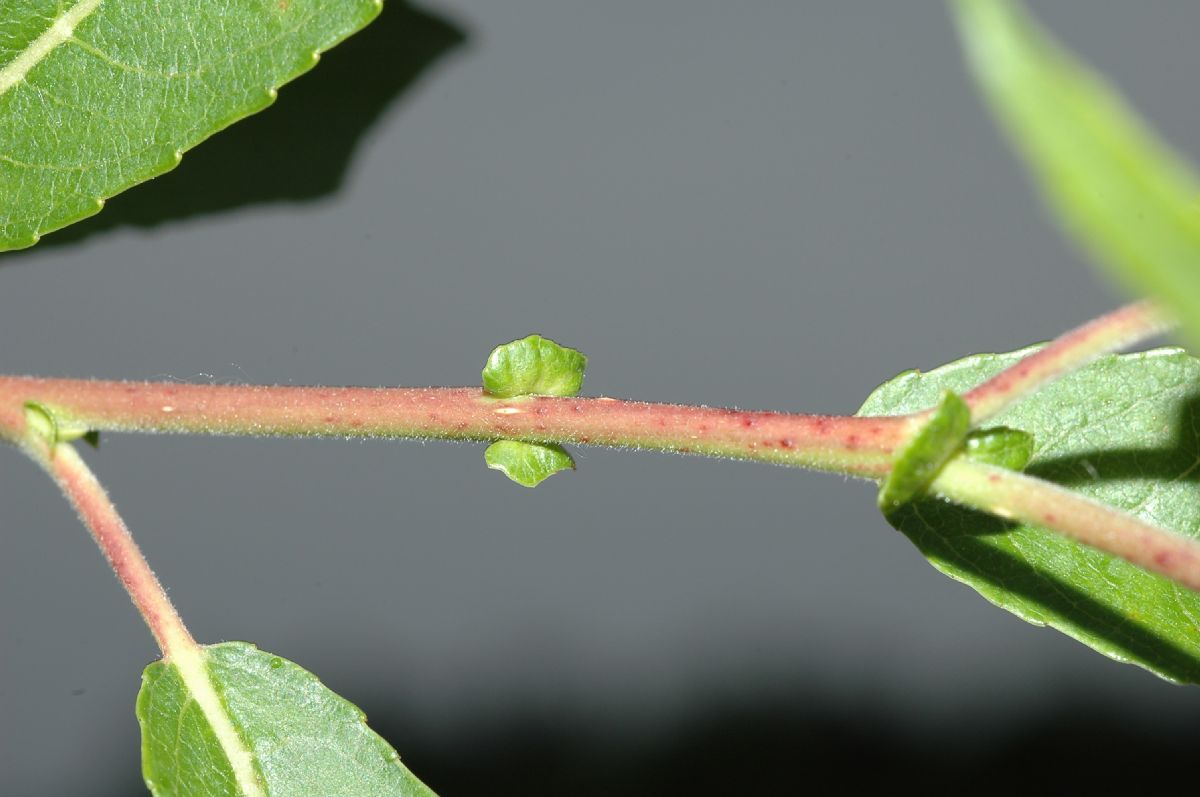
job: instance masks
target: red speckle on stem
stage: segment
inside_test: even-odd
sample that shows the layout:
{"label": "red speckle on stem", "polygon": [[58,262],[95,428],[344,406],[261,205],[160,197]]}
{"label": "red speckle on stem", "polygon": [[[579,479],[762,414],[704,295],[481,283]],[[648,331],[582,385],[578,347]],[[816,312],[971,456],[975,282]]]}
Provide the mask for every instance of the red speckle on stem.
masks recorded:
{"label": "red speckle on stem", "polygon": [[1055,523],[1057,519],[1053,513],[1048,512],[1043,514],[1043,519],[1045,523],[1051,524]]}
{"label": "red speckle on stem", "polygon": [[1172,560],[1171,552],[1167,551],[1160,551],[1152,558],[1157,566],[1165,568]]}
{"label": "red speckle on stem", "polygon": [[999,474],[992,473],[988,475],[987,479],[989,483],[997,483],[1001,480]]}
{"label": "red speckle on stem", "polygon": [[852,434],[846,437],[846,448],[853,450],[858,448],[860,444],[860,436],[857,434]]}
{"label": "red speckle on stem", "polygon": [[779,446],[784,449],[790,449],[794,447],[794,443],[791,439],[787,438],[783,438],[779,440]]}

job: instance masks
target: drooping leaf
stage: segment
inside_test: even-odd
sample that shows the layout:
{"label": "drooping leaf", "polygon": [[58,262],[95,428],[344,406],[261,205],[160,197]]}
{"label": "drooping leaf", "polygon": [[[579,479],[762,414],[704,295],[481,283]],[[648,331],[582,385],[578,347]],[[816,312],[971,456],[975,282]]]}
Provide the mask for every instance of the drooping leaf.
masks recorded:
{"label": "drooping leaf", "polygon": [[[249,751],[249,765],[261,794],[278,797],[435,797],[434,793],[406,769],[393,749],[366,726],[363,712],[322,685],[314,675],[295,664],[241,641],[205,646],[203,670],[215,690],[243,752]],[[143,774],[154,797],[246,797],[216,731],[178,666],[159,661],[146,668],[137,701],[137,714],[142,730]]]}
{"label": "drooping leaf", "polygon": [[497,347],[492,351],[482,372],[483,386],[488,393],[500,399],[526,395],[572,396],[581,389],[588,358],[579,351],[565,347],[538,335],[532,335]]}
{"label": "drooping leaf", "polygon": [[1036,25],[1016,0],[956,0],[957,19],[971,66],[993,108],[1068,233],[1132,292],[1151,294],[1180,315],[1193,344],[1200,344],[1200,183],[1182,159],[1150,129],[1110,86]]}
{"label": "drooping leaf", "polygon": [[878,505],[886,515],[923,493],[949,458],[963,448],[970,427],[971,413],[965,402],[953,391],[945,390],[933,413],[921,428],[894,457],[891,470],[884,480],[878,495]]}
{"label": "drooping leaf", "polygon": [[572,470],[576,467],[573,458],[562,446],[555,444],[540,444],[509,440],[499,440],[489,446],[485,451],[485,460],[489,468],[501,471],[511,480],[526,487],[535,487],[550,476],[564,470]]}
{"label": "drooping leaf", "polygon": [[383,0],[207,0],[8,0],[0,14],[0,251],[33,245],[41,235],[99,212],[106,198],[177,166],[182,153],[218,130],[272,103],[277,88],[315,65],[319,54],[366,24],[381,10]]}
{"label": "drooping leaf", "polygon": [[[990,601],[1031,622],[1052,626],[1117,660],[1135,663],[1173,681],[1200,682],[1200,595],[1112,556],[1037,527],[1010,523],[932,498],[910,503],[888,516],[891,523],[908,536],[937,569],[972,587]],[[995,422],[1033,434],[1034,454],[1025,472],[1063,484],[1162,527],[1195,537],[1200,533],[1200,362],[1175,348],[1133,355],[1105,357],[1082,370],[1053,383],[996,416]],[[1030,353],[1026,352],[968,357],[928,373],[906,372],[875,390],[859,414],[895,414],[921,410],[937,401],[943,390],[963,392]]]}

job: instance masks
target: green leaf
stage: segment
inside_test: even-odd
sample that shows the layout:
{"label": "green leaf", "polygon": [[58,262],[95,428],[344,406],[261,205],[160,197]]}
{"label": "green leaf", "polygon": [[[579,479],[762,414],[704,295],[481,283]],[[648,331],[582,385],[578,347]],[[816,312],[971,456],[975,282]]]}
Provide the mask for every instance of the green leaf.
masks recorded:
{"label": "green leaf", "polygon": [[526,487],[535,487],[550,476],[563,470],[573,470],[575,466],[574,460],[564,448],[556,444],[543,444],[529,443],[511,440],[500,440],[490,445],[485,451],[485,460],[489,468],[501,471],[511,480]]}
{"label": "green leaf", "polygon": [[971,432],[966,439],[965,455],[972,460],[1016,471],[1023,471],[1034,454],[1034,437],[1026,432],[1006,427],[990,427]]}
{"label": "green leaf", "polygon": [[81,438],[93,447],[98,448],[100,439],[99,431],[64,423],[57,415],[44,405],[35,401],[26,401],[24,405],[26,421],[43,439],[52,448],[59,443],[71,442]]}
{"label": "green leaf", "polygon": [[526,395],[572,396],[581,389],[588,358],[580,352],[566,347],[538,335],[532,335],[497,347],[492,351],[482,372],[483,386],[486,392],[498,398],[508,398]]}
{"label": "green leaf", "polygon": [[952,391],[945,390],[932,415],[921,428],[894,457],[891,470],[885,479],[878,495],[878,505],[885,515],[922,494],[948,460],[963,447],[970,427],[970,409],[960,397]]}
{"label": "green leaf", "polygon": [[[208,677],[244,749],[250,750],[250,765],[260,794],[276,797],[435,797],[433,793],[402,765],[394,749],[367,727],[362,712],[323,686],[314,675],[295,664],[243,642],[230,642],[205,647],[199,677]],[[244,797],[248,792],[238,786],[237,775],[211,721],[188,685],[188,674],[176,665],[159,661],[146,668],[137,701],[137,714],[142,730],[143,775],[155,797]]]}
{"label": "green leaf", "polygon": [[[0,217],[0,250],[31,246],[43,234],[99,212],[105,198],[176,167],[184,152],[218,130],[273,103],[276,88],[314,66],[320,53],[367,24],[381,9],[381,0],[262,0],[214,3],[190,0],[8,0],[0,17]],[[321,124],[315,109],[313,124]]]}
{"label": "green leaf", "polygon": [[1200,185],[1187,165],[1133,111],[1113,89],[1037,26],[1014,0],[956,0],[959,27],[973,70],[992,106],[1068,233],[1132,292],[1152,295],[1181,316],[1193,345],[1200,342]]}
{"label": "green leaf", "polygon": [[[1119,559],[1040,528],[1010,523],[933,498],[903,506],[888,518],[942,572],[973,587],[988,600],[1033,623],[1052,626],[1115,659],[1134,663],[1174,681],[1200,682],[1200,595]],[[996,416],[996,421],[1032,434],[1036,450],[1025,471],[1066,486],[1160,526],[1194,537],[1200,534],[1200,362],[1175,348],[1132,355],[1110,356],[1053,383]],[[859,414],[901,414],[922,409],[936,402],[944,389],[963,392],[1029,354],[1030,350],[1008,354],[971,356],[928,373],[907,372],[880,387],[867,400]]]}

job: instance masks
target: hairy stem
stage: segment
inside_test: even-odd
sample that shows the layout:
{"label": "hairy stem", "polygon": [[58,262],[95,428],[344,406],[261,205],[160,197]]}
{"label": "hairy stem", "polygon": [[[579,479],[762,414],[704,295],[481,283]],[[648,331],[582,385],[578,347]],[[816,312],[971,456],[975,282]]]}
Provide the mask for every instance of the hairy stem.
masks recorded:
{"label": "hairy stem", "polygon": [[1095,501],[1046,481],[1009,470],[969,461],[960,457],[948,463],[931,485],[932,491],[954,502],[980,509],[1003,518],[1016,520],[1050,529],[1094,548],[1119,556],[1140,567],[1159,574],[1200,592],[1200,543],[1142,521],[1113,507]]}
{"label": "hairy stem", "polygon": [[1176,323],[1153,302],[1146,300],[1127,305],[1067,332],[1037,351],[966,393],[962,397],[971,410],[973,425],[977,425],[1048,383],[1084,366],[1101,355],[1128,347],[1167,331]]}
{"label": "hairy stem", "polygon": [[348,436],[491,441],[502,438],[547,443],[564,443],[636,448],[752,460],[879,478],[889,470],[892,453],[914,429],[914,421],[901,417],[836,417],[648,403],[602,398],[528,397],[502,400],[490,397],[478,388],[383,388],[205,385],[0,377],[0,429],[4,412],[32,400],[52,412],[62,426],[79,429],[273,436]]}
{"label": "hairy stem", "polygon": [[74,448],[66,443],[49,443],[31,428],[22,441],[22,448],[47,471],[60,487],[97,543],[154,636],[166,662],[175,665],[190,695],[208,722],[232,768],[239,793],[250,797],[267,797],[254,768],[250,751],[242,742],[208,675],[205,649],[193,639],[106,492]]}
{"label": "hairy stem", "polygon": [[60,487],[99,547],[150,629],[165,657],[171,659],[196,655],[199,647],[191,636],[104,489],[73,447],[63,443],[51,445],[41,440],[31,439],[23,447],[48,473]]}

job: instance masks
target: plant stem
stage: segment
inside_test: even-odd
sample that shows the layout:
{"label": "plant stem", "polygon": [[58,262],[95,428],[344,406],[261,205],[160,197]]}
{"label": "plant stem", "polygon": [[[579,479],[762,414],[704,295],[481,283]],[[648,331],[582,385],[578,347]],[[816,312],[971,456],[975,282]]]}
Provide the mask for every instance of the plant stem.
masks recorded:
{"label": "plant stem", "polygon": [[1022,398],[1029,395],[1047,383],[1082,367],[1100,355],[1134,345],[1139,342],[1170,330],[1176,323],[1152,301],[1147,300],[1129,304],[1067,332],[1032,354],[961,396],[971,409],[972,423],[976,426]]}
{"label": "plant stem", "polygon": [[3,413],[32,400],[48,408],[65,428],[101,430],[283,436],[349,436],[490,441],[500,439],[636,448],[752,460],[832,471],[875,479],[888,472],[893,451],[912,432],[914,421],[903,417],[837,417],[635,402],[608,398],[527,397],[501,400],[490,397],[478,388],[380,388],[210,385],[0,377],[0,429],[4,427]]}
{"label": "plant stem", "polygon": [[1006,519],[1012,519],[1050,529],[1094,548],[1119,556],[1140,567],[1159,574],[1200,592],[1200,543],[1142,521],[1113,507],[1100,503],[1046,481],[1009,470],[970,461],[960,457],[947,464],[930,486],[932,491],[954,502],[977,508]]}
{"label": "plant stem", "polygon": [[30,439],[23,447],[49,474],[60,487],[99,547],[150,629],[165,657],[173,659],[195,654],[199,647],[186,628],[104,489],[71,445],[60,443],[52,447],[39,439]]}
{"label": "plant stem", "polygon": [[254,768],[252,754],[242,741],[209,677],[206,651],[192,637],[107,494],[72,445],[64,443],[51,444],[30,429],[22,441],[22,448],[47,471],[60,487],[97,543],[157,641],[165,662],[175,666],[190,695],[208,722],[233,771],[238,793],[251,797],[267,797]]}

